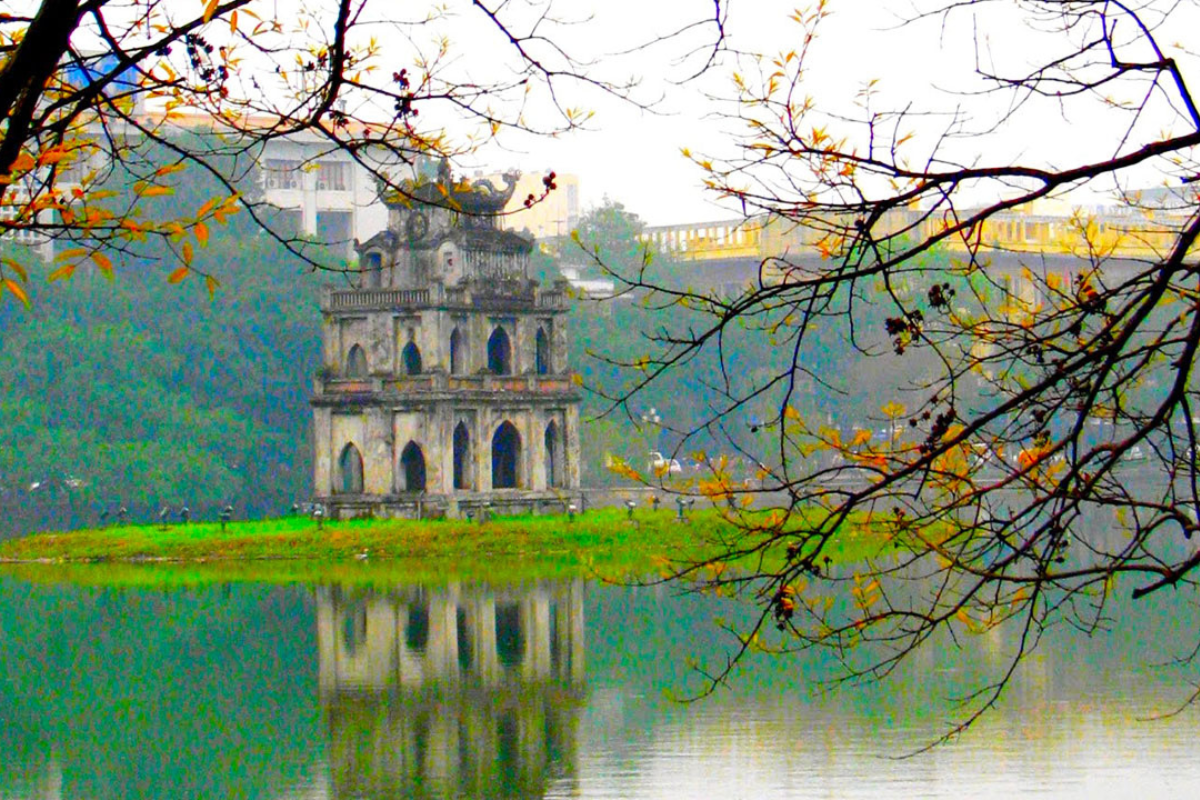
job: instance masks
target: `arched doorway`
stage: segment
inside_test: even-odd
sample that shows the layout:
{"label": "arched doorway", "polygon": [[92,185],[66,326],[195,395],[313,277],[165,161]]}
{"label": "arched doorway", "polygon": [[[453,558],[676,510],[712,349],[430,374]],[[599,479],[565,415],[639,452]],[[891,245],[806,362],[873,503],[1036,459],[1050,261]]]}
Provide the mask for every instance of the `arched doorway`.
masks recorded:
{"label": "arched doorway", "polygon": [[344,448],[338,460],[338,466],[339,470],[338,479],[335,483],[335,492],[350,494],[361,494],[363,490],[363,463],[361,455],[357,447],[352,443],[348,443]]}
{"label": "arched doorway", "polygon": [[423,452],[419,445],[410,441],[405,447],[401,455],[401,466],[404,479],[404,492],[424,492],[426,487],[426,467]]}
{"label": "arched doorway", "polygon": [[405,374],[410,375],[419,375],[422,371],[422,361],[420,351],[415,342],[410,342],[403,348],[402,355],[402,360]]}
{"label": "arched doorway", "polygon": [[496,375],[506,375],[512,373],[512,360],[511,343],[508,335],[501,326],[497,326],[489,338],[487,346],[488,360],[488,371]]}
{"label": "arched doorway", "polygon": [[561,479],[560,475],[561,469],[559,454],[559,433],[557,423],[552,420],[545,429],[544,438],[545,478],[547,488],[559,487]]}
{"label": "arched doorway", "polygon": [[453,487],[457,490],[468,490],[472,488],[470,468],[471,461],[470,448],[470,437],[466,425],[460,421],[453,432]]}
{"label": "arched doorway", "polygon": [[551,370],[550,359],[550,350],[549,341],[544,329],[539,327],[536,335],[535,352],[536,374],[543,375],[549,374]]}
{"label": "arched doorway", "polygon": [[520,436],[515,426],[510,421],[505,421],[497,428],[492,441],[492,489],[519,488],[519,470],[521,445]]}
{"label": "arched doorway", "polygon": [[368,375],[368,364],[365,352],[362,346],[355,344],[350,349],[348,353],[346,367],[346,376],[350,378],[366,378]]}
{"label": "arched doorway", "polygon": [[465,361],[465,354],[463,351],[463,338],[457,326],[452,332],[450,338],[450,368],[451,374],[460,375],[464,373],[466,368]]}

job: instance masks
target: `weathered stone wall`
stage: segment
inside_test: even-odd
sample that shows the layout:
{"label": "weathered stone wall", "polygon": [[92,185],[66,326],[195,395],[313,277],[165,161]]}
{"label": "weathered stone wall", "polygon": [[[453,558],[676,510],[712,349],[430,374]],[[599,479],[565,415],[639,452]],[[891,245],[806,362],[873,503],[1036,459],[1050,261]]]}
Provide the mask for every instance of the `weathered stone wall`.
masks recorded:
{"label": "weathered stone wall", "polygon": [[[487,505],[521,511],[561,510],[579,483],[578,395],[564,378],[567,371],[567,328],[560,286],[545,293],[513,271],[490,281],[463,278],[473,264],[490,268],[527,259],[527,245],[503,232],[489,233],[485,224],[455,226],[455,215],[444,209],[394,210],[389,231],[374,238],[359,251],[377,265],[359,290],[328,291],[322,296],[324,363],[314,395],[314,475],[317,497],[334,506],[336,515],[453,513]],[[520,441],[514,470],[516,487],[493,490],[493,440],[505,422],[512,424]],[[363,460],[363,493],[343,493],[340,457],[347,444],[354,444]],[[489,376],[488,341],[498,328],[509,340],[510,364],[504,376]],[[418,446],[424,459],[424,492],[409,492],[402,455],[409,442]],[[454,431],[461,422],[469,434],[464,490],[454,488]],[[367,360],[367,375],[348,375],[349,353],[360,346]],[[412,343],[420,353],[420,373],[409,376],[403,352]],[[538,376],[538,331],[545,336],[547,369]],[[460,336],[459,369],[452,371],[451,340],[456,329]],[[547,452],[547,429],[553,423],[552,455]]]}

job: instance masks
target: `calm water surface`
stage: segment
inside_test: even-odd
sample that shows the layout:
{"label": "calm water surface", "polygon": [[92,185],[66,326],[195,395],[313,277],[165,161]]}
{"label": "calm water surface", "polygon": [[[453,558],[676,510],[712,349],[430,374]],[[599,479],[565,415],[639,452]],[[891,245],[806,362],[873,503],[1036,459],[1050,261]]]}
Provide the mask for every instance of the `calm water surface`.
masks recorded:
{"label": "calm water surface", "polygon": [[711,600],[585,583],[376,588],[235,586],[159,591],[39,584],[3,577],[0,591],[0,798],[778,798],[975,797],[1182,798],[1200,792],[1200,711],[1187,711],[1167,722],[1141,720],[1185,699],[1193,672],[1144,668],[1196,634],[1196,612],[1165,604],[1158,612],[1115,623],[1121,633],[1091,638],[1063,636],[1034,656],[998,710],[960,740],[917,758],[894,760],[943,731],[954,711],[942,701],[995,669],[1007,646],[1002,636],[972,637],[959,649],[929,650],[885,687],[815,695],[814,679],[830,667],[817,661],[758,661],[741,671],[732,689],[687,705],[666,696],[691,689],[688,657],[717,651],[724,641],[711,618],[738,613]]}

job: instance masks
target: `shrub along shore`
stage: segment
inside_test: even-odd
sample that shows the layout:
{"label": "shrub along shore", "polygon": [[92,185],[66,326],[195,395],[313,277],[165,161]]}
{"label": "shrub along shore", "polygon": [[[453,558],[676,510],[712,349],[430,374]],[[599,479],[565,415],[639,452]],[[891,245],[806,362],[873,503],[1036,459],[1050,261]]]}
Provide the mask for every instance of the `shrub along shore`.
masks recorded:
{"label": "shrub along shore", "polygon": [[[493,579],[544,578],[594,575],[616,578],[650,575],[715,552],[720,541],[739,534],[733,524],[715,509],[694,509],[681,524],[672,510],[638,510],[632,523],[622,509],[598,509],[570,519],[564,516],[500,517],[481,523],[464,520],[364,520],[316,522],[304,517],[220,523],[120,526],[64,532],[45,532],[0,543],[0,561],[5,572],[29,577],[70,574],[82,579],[100,563],[109,579],[119,574],[132,575],[147,564],[173,566],[176,572],[200,578],[295,581],[358,577],[399,578],[416,581],[436,578]],[[830,553],[839,561],[858,560],[878,551],[883,541],[865,528],[839,539]]]}

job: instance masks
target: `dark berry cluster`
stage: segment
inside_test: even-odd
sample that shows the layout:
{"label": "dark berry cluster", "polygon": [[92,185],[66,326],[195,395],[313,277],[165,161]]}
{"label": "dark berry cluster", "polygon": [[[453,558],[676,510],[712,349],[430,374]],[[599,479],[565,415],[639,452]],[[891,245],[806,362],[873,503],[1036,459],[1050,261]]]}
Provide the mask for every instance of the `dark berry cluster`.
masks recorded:
{"label": "dark berry cluster", "polygon": [[[556,178],[557,178],[556,172],[550,171],[542,180],[544,191],[543,197],[557,188]],[[538,201],[533,193],[529,193],[524,201],[524,205],[527,209],[531,207]]]}
{"label": "dark berry cluster", "polygon": [[929,305],[936,310],[949,310],[951,298],[955,296],[955,291],[948,283],[936,284],[930,288],[928,295]]}
{"label": "dark berry cluster", "polygon": [[[203,82],[222,84],[228,79],[228,71],[225,65],[214,65],[212,57],[216,48],[201,35],[194,33],[185,34],[184,41],[189,61],[194,71]],[[164,48],[168,53],[170,48]]]}
{"label": "dark berry cluster", "polygon": [[394,108],[396,119],[404,119],[418,116],[419,112],[413,103],[414,93],[411,89],[411,83],[406,69],[402,69],[398,72],[394,72],[392,77],[400,92],[395,101]]}
{"label": "dark berry cluster", "polygon": [[908,313],[907,316],[897,317],[890,317],[885,320],[885,329],[889,337],[892,337],[894,351],[899,355],[903,355],[908,342],[919,337],[924,321],[923,313],[919,309]]}

